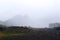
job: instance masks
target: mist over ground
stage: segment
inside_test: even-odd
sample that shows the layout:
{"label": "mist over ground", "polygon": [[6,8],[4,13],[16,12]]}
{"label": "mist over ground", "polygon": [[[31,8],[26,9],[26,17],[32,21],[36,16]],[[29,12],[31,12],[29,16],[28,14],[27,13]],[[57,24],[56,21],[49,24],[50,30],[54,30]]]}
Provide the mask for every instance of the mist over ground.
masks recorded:
{"label": "mist over ground", "polygon": [[[23,23],[24,25],[27,24],[33,27],[48,27],[48,25],[49,23],[60,22],[60,11],[59,10],[60,10],[60,0],[0,0],[0,19],[1,21],[4,21],[4,22],[13,18],[14,19],[15,16],[19,17],[17,15],[20,15],[24,17],[26,14],[29,17],[26,19],[26,17],[24,18],[24,20],[21,21],[20,18],[18,18],[19,20],[20,21],[23,22],[21,24]],[[16,24],[18,24],[18,22]],[[17,19],[16,20],[17,21]],[[26,22],[24,23],[24,22]],[[21,18],[22,18],[22,17]],[[11,21],[12,21],[12,20]],[[25,20],[25,21],[24,20]],[[14,23],[15,23],[15,22]]]}

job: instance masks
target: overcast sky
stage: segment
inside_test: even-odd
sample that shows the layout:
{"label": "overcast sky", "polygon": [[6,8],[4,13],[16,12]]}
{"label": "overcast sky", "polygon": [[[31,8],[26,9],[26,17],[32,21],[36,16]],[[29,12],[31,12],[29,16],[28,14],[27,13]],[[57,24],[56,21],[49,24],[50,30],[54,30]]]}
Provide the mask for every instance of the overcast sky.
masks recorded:
{"label": "overcast sky", "polygon": [[[25,15],[25,14],[32,18],[34,21],[34,19],[39,20],[41,20],[36,23],[41,22],[42,26],[44,24],[45,25],[46,25],[51,22],[60,22],[60,0],[0,0],[0,20],[4,21],[9,19],[17,15]],[[42,23],[43,20],[44,23]],[[47,24],[45,24],[45,23],[46,23]]]}

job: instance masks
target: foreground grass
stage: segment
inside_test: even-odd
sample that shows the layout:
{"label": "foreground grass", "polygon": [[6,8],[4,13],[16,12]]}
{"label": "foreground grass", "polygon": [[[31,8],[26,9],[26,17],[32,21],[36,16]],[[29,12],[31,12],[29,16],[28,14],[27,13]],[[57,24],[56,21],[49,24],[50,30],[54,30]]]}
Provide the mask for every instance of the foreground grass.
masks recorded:
{"label": "foreground grass", "polygon": [[6,37],[18,36],[25,36],[27,34],[23,33],[6,33],[0,32],[0,39]]}

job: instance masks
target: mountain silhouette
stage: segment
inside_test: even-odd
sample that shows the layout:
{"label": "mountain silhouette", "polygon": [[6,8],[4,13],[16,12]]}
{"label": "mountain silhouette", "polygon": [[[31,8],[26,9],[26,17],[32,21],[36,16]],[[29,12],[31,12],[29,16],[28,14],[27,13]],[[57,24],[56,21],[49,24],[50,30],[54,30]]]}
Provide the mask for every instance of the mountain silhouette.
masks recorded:
{"label": "mountain silhouette", "polygon": [[5,21],[5,24],[8,26],[28,26],[29,24],[29,20],[30,22],[29,16],[25,15],[24,16],[20,15],[18,15],[14,17]]}
{"label": "mountain silhouette", "polygon": [[4,25],[5,23],[2,21],[0,21],[0,25]]}

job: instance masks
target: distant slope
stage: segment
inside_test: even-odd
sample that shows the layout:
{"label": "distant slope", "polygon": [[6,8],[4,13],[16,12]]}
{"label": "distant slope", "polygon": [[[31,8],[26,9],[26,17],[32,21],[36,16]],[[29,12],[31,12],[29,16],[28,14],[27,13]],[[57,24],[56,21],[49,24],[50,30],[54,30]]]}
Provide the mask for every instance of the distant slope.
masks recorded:
{"label": "distant slope", "polygon": [[[0,27],[6,27],[5,22],[4,21],[0,21]],[[0,30],[1,30],[1,29],[0,28]]]}
{"label": "distant slope", "polygon": [[25,26],[29,24],[29,17],[25,15],[25,16],[18,15],[14,17],[10,19],[9,18],[6,22],[5,20],[6,25],[10,26],[14,25],[12,26],[23,26],[24,25]]}
{"label": "distant slope", "polygon": [[4,25],[6,24],[2,21],[0,21],[0,25]]}

